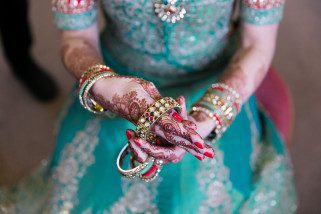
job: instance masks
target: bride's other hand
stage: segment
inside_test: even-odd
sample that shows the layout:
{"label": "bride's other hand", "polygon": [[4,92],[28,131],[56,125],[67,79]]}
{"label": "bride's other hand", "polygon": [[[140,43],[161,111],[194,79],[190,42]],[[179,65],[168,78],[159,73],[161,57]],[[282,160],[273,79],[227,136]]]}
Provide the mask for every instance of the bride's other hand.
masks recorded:
{"label": "bride's other hand", "polygon": [[182,160],[183,156],[185,155],[185,151],[184,149],[174,145],[166,146],[167,147],[149,143],[143,139],[136,136],[135,132],[132,130],[126,130],[126,135],[128,139],[129,146],[131,150],[131,153],[134,159],[141,163],[142,163],[150,156],[154,157],[155,159],[162,160],[164,164],[165,163],[177,163]]}
{"label": "bride's other hand", "polygon": [[204,140],[199,134],[197,130],[197,124],[189,120],[186,109],[185,97],[181,96],[176,99],[181,107],[181,111],[179,115],[175,110],[171,111],[167,117],[167,115],[161,118],[155,126],[155,133],[159,136],[175,145],[185,149],[187,151],[196,157],[201,160],[205,157],[214,158],[214,151],[209,145],[205,144]]}
{"label": "bride's other hand", "polygon": [[207,115],[203,112],[197,111],[198,112],[194,112],[190,115],[188,117],[189,120],[194,122],[195,123],[197,128],[196,129],[197,133],[202,137],[205,138],[214,130],[215,126],[213,119],[212,119]]}

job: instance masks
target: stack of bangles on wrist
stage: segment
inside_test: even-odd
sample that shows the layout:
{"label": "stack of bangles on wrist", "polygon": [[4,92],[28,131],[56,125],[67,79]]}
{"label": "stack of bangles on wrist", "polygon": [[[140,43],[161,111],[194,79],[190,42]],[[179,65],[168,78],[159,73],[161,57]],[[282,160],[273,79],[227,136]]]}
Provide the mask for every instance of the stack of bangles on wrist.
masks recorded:
{"label": "stack of bangles on wrist", "polygon": [[[138,120],[136,128],[136,132],[137,136],[153,144],[156,140],[156,135],[150,131],[151,129],[160,118],[166,113],[172,110],[180,111],[180,105],[172,98],[168,97],[164,97],[157,101],[148,108]],[[122,169],[123,161],[128,153],[129,147],[127,144],[122,150],[118,156],[117,161],[117,166],[120,173],[124,176],[130,178],[138,177],[143,180],[147,182],[154,180],[158,175],[162,168],[163,160],[158,160],[152,157],[148,157],[144,163],[140,163],[134,160],[131,160],[131,169],[126,170]]]}
{"label": "stack of bangles on wrist", "polygon": [[109,114],[108,110],[103,108],[99,103],[95,101],[93,97],[90,93],[90,91],[93,85],[100,79],[110,77],[117,76],[117,74],[113,72],[110,68],[104,65],[97,64],[97,65],[92,66],[85,71],[81,77],[79,81],[79,100],[82,106],[87,110],[93,113],[98,114]]}
{"label": "stack of bangles on wrist", "polygon": [[195,104],[193,106],[190,113],[197,112],[202,112],[209,116],[210,118],[214,120],[215,124],[215,128],[209,137],[211,140],[215,139],[215,140],[219,138],[231,124],[240,110],[241,106],[241,102],[238,93],[233,89],[227,85],[222,83],[215,83],[209,88],[201,99]]}

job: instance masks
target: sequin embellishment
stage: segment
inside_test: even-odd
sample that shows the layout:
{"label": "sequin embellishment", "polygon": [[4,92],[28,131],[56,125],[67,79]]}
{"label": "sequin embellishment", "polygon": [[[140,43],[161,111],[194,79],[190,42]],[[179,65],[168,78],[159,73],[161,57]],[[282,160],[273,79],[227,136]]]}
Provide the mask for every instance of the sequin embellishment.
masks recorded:
{"label": "sequin embellishment", "polygon": [[[219,149],[215,149],[216,153],[214,159],[204,159],[197,174],[197,178],[200,186],[200,190],[205,196],[205,198],[200,205],[198,213],[202,214],[211,213],[232,213],[233,207],[233,201],[239,201],[242,196],[233,188],[232,183],[229,178],[230,175],[229,170],[223,163],[223,153]],[[239,200],[236,199],[239,198]]]}
{"label": "sequin embellishment", "polygon": [[157,0],[154,4],[155,12],[162,21],[166,21],[170,23],[175,23],[180,20],[183,19],[186,13],[186,9],[185,9],[184,5],[177,6],[175,5],[177,1],[178,0],[168,0],[167,3],[167,4],[162,3],[162,1],[161,0]]}
{"label": "sequin embellishment", "polygon": [[153,182],[147,183],[138,179],[130,180],[123,178],[121,182],[122,184],[122,190],[124,195],[112,206],[110,211],[105,213],[111,214],[115,214],[140,213],[151,213],[155,214],[160,213],[154,201],[157,196],[157,188],[162,178],[158,177]]}
{"label": "sequin embellishment", "polygon": [[53,213],[69,213],[77,205],[78,201],[77,196],[77,192],[79,187],[79,183],[82,178],[86,174],[88,167],[94,164],[94,158],[95,158],[93,153],[99,141],[98,136],[100,128],[100,120],[97,119],[93,120],[89,120],[87,123],[85,128],[77,133],[72,142],[66,145],[61,154],[60,160],[58,164],[54,170],[52,178],[53,190],[53,197],[50,202],[50,208],[47,209]]}

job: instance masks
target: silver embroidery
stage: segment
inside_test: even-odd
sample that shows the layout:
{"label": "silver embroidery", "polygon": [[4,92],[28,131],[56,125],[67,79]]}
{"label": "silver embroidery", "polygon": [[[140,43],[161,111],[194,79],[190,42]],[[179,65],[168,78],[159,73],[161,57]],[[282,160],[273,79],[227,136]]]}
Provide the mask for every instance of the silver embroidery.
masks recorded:
{"label": "silver embroidery", "polygon": [[85,174],[88,167],[94,163],[94,155],[93,153],[99,141],[98,136],[100,128],[100,120],[98,119],[88,121],[84,129],[78,132],[72,142],[66,145],[61,154],[60,161],[54,170],[52,178],[53,186],[53,197],[50,202],[50,207],[48,209],[50,213],[68,213],[78,204],[77,197],[77,192],[79,187],[79,183],[81,179]]}
{"label": "silver embroidery", "polygon": [[224,165],[223,160],[223,153],[219,149],[215,149],[216,153],[214,159],[207,159],[209,158],[204,159],[197,174],[197,178],[200,185],[200,189],[204,194],[206,198],[201,204],[198,213],[202,214],[215,213],[231,213],[232,209],[232,202],[231,198],[228,193],[228,189],[232,188],[232,184],[229,178],[229,172],[228,168]]}
{"label": "silver embroidery", "polygon": [[133,70],[148,74],[165,75],[178,75],[183,73],[197,71],[203,68],[216,58],[226,44],[229,27],[229,23],[233,0],[214,0],[192,1],[186,1],[186,9],[189,11],[183,21],[176,23],[174,27],[168,27],[156,16],[153,10],[153,1],[138,0],[134,1],[128,0],[103,0],[104,6],[108,19],[107,29],[104,38],[104,42],[108,50],[114,59],[121,64]]}
{"label": "silver embroidery", "polygon": [[259,144],[259,136],[258,129],[254,120],[252,111],[251,111],[249,102],[247,102],[244,106],[245,111],[248,119],[249,119],[251,134],[251,138],[252,152],[250,156],[250,163],[252,170],[254,170],[256,161],[260,153],[261,145],[263,144]]}
{"label": "silver embroidery", "polygon": [[281,155],[277,155],[272,147],[265,147],[261,152],[261,162],[262,168],[259,175],[259,179],[256,184],[257,188],[253,191],[250,198],[246,202],[242,208],[240,213],[245,214],[263,214],[268,213],[275,214],[284,213],[288,214],[295,213],[297,208],[296,201],[296,195],[294,186],[293,181],[293,177],[292,168],[290,162],[289,157],[287,153]]}
{"label": "silver embroidery", "polygon": [[112,214],[117,214],[140,213],[155,214],[159,213],[158,209],[154,201],[157,196],[157,189],[158,185],[161,180],[159,177],[152,182],[147,183],[138,179],[130,180],[126,178],[122,178],[122,189],[124,196],[119,199],[112,207],[109,213]]}

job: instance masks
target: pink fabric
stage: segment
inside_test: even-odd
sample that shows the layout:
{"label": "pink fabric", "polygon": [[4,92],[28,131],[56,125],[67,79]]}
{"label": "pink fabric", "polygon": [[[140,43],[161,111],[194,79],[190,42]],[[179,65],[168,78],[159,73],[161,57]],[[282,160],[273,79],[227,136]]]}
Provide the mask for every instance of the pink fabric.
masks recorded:
{"label": "pink fabric", "polygon": [[291,139],[292,132],[293,112],[294,112],[293,107],[292,100],[288,89],[286,85],[281,78],[274,69],[271,68],[260,86],[256,92],[257,99],[260,104],[267,112],[271,117],[286,143],[290,143]]}

